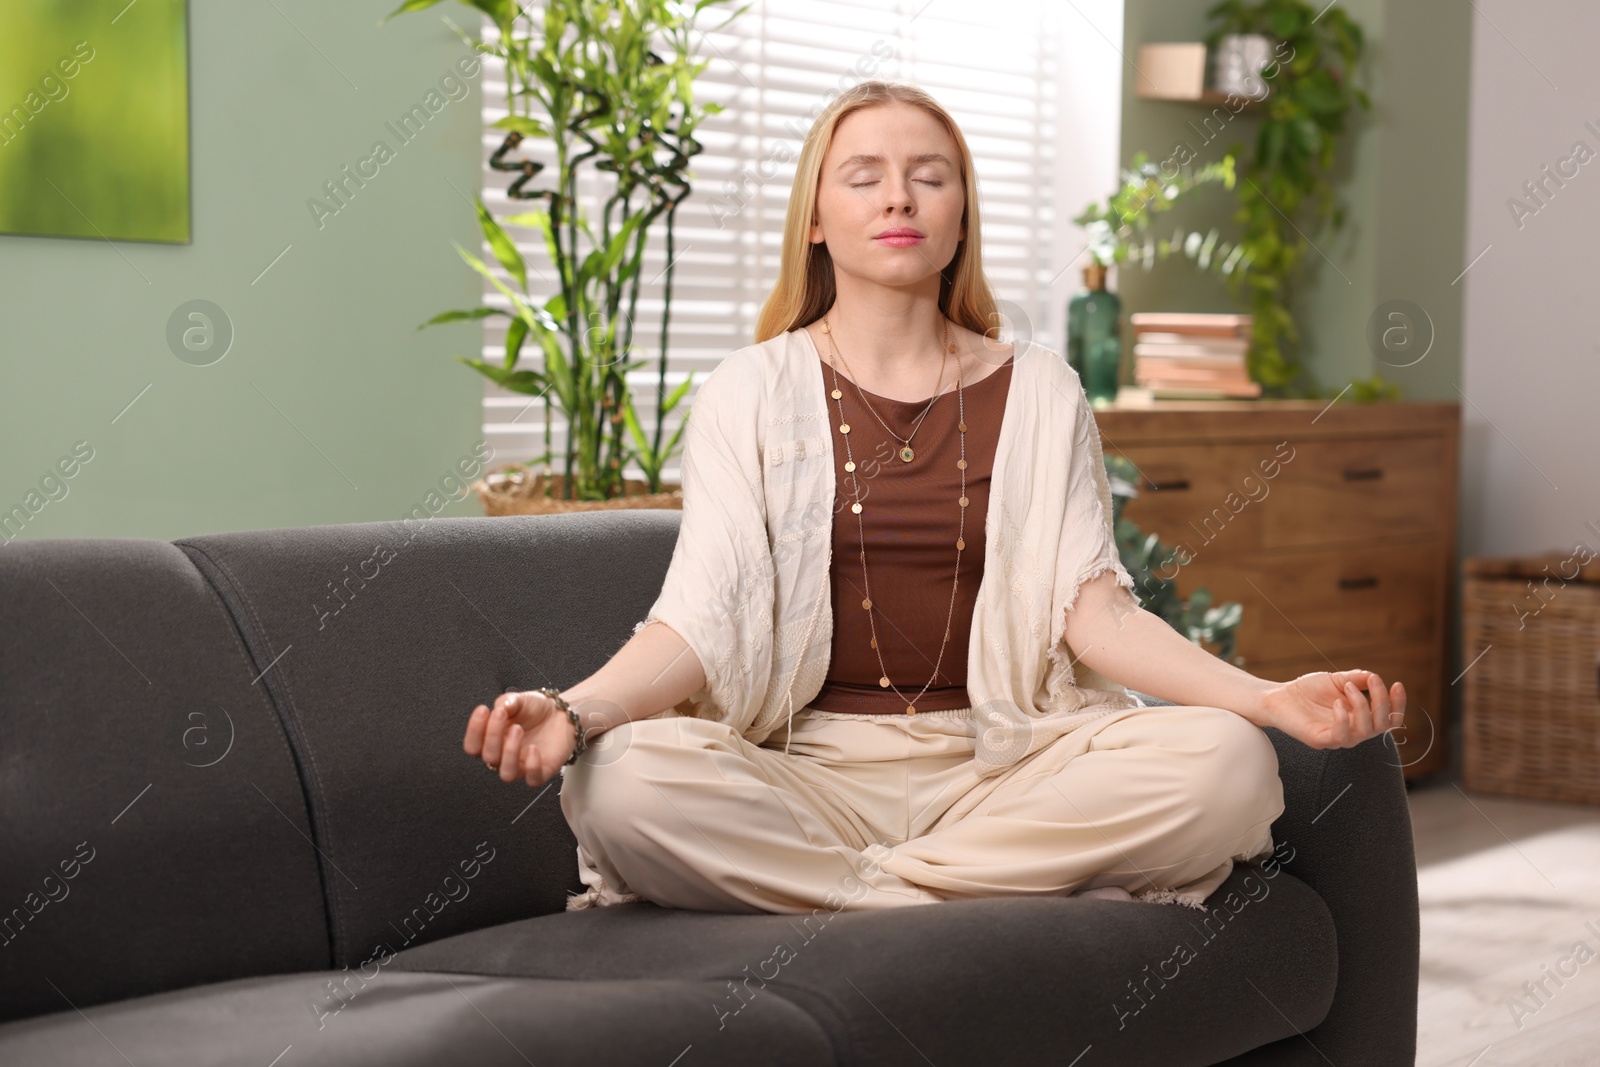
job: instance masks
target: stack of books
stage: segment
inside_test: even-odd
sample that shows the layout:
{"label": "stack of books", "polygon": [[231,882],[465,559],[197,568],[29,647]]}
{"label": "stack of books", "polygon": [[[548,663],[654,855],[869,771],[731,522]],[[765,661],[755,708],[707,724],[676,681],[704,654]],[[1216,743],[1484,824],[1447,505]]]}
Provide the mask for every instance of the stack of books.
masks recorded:
{"label": "stack of books", "polygon": [[1227,399],[1259,397],[1262,387],[1248,377],[1246,358],[1253,319],[1250,315],[1181,313],[1135,313],[1130,317],[1134,332],[1135,387],[1125,387],[1118,393],[1118,401],[1158,399]]}

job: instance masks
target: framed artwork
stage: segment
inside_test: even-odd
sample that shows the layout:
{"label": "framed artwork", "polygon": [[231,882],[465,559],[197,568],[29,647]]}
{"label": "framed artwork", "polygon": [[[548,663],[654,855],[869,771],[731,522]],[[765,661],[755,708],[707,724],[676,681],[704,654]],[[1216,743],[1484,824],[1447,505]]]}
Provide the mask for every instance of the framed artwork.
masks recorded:
{"label": "framed artwork", "polygon": [[190,243],[191,233],[188,80],[188,6],[186,0],[5,0],[0,17],[0,233]]}

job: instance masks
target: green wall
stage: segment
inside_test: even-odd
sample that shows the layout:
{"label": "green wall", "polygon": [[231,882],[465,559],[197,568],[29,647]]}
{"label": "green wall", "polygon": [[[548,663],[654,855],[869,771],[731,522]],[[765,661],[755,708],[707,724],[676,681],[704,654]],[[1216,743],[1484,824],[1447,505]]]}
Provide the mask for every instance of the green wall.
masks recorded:
{"label": "green wall", "polygon": [[[1464,240],[1471,7],[1448,0],[1342,0],[1341,7],[1367,34],[1366,79],[1374,109],[1356,114],[1342,145],[1338,179],[1348,218],[1342,231],[1309,234],[1321,252],[1307,252],[1296,311],[1304,338],[1300,358],[1318,385],[1335,387],[1377,373],[1400,385],[1405,399],[1459,400],[1462,285],[1451,284],[1468,261]],[[1252,146],[1258,121],[1246,111],[1233,118],[1224,134],[1206,143],[1201,123],[1209,107],[1137,98],[1133,66],[1140,43],[1201,40],[1210,26],[1205,14],[1211,0],[1126,0],[1121,154],[1125,165],[1140,148],[1161,161],[1181,142],[1196,150],[1196,164],[1217,159],[1236,144]],[[1222,281],[1177,258],[1147,271],[1122,269],[1117,284],[1127,310],[1241,311]],[[1380,304],[1393,299],[1406,299],[1424,309],[1434,325],[1435,341],[1426,358],[1402,369],[1378,360],[1365,341],[1367,321]],[[1190,227],[1218,226],[1225,236],[1234,232],[1231,192],[1210,187],[1167,217]],[[1131,382],[1130,358],[1123,374]]]}
{"label": "green wall", "polygon": [[[395,1],[329,4],[306,0],[251,3],[193,0],[189,19],[193,239],[189,245],[0,235],[0,511],[33,502],[19,537],[131,536],[167,539],[204,532],[401,518],[417,506],[438,507],[440,483],[480,444],[481,378],[448,357],[479,348],[476,324],[412,330],[436,311],[478,303],[480,284],[451,245],[477,249],[481,239],[469,201],[479,181],[481,70],[441,86],[453,63],[472,53],[432,11],[377,25]],[[169,318],[191,299],[221,307],[235,332],[226,356],[204,367],[178,359],[168,341]],[[313,197],[333,207],[323,183],[339,180],[349,193],[335,213],[312,211]],[[405,141],[390,130],[415,104],[424,108]],[[482,514],[474,499],[449,502],[439,513]],[[107,25],[95,47],[115,51],[118,26]],[[79,443],[87,464],[56,466]],[[470,12],[451,4],[439,9],[464,26]],[[341,173],[346,166],[372,175],[359,186]],[[372,155],[381,139],[392,158]]]}

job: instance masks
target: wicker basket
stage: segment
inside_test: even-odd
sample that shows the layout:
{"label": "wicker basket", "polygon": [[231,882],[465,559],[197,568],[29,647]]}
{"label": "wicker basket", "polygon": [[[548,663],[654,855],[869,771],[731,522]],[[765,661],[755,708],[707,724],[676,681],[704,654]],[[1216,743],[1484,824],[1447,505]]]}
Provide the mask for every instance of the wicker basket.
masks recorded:
{"label": "wicker basket", "polygon": [[487,474],[472,484],[489,516],[553,514],[579,511],[629,508],[682,509],[681,485],[669,484],[666,492],[650,493],[646,482],[638,479],[625,479],[623,496],[602,500],[569,500],[562,497],[565,480],[561,475],[546,476],[521,468],[507,468]]}
{"label": "wicker basket", "polygon": [[1464,784],[1479,791],[1600,805],[1600,560],[1581,565],[1588,550],[1521,559],[1477,558],[1464,560],[1463,632],[1465,672],[1463,702]]}

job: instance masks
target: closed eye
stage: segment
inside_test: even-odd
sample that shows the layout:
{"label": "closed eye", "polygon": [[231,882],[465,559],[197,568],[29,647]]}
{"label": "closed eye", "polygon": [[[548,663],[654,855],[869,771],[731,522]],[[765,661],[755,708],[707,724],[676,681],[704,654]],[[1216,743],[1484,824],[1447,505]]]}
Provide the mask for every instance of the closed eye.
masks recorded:
{"label": "closed eye", "polygon": [[[925,183],[935,187],[939,187],[945,184],[941,181],[932,179],[913,179]],[[875,180],[861,182],[851,183],[851,188],[857,188],[868,185],[875,184]]]}

